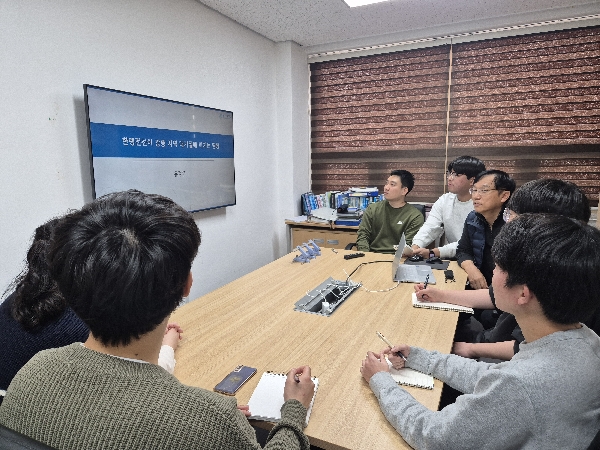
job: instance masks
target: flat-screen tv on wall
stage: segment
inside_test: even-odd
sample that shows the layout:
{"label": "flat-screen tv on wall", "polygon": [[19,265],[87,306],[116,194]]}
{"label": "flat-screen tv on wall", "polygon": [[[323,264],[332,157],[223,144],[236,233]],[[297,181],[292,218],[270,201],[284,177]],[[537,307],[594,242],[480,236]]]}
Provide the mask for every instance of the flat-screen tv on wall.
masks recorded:
{"label": "flat-screen tv on wall", "polygon": [[190,212],[234,205],[236,201],[234,159],[233,112],[85,84],[84,91],[91,165],[93,194],[94,198],[113,192],[131,189],[137,189],[146,193],[160,194],[172,199]]}

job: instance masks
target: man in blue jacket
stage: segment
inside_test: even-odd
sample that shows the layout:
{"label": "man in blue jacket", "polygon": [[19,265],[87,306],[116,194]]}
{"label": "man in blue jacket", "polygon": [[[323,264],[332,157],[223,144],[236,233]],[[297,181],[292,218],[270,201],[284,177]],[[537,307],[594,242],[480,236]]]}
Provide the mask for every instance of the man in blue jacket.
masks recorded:
{"label": "man in blue jacket", "polygon": [[474,210],[467,216],[461,237],[458,243],[456,256],[458,263],[467,273],[469,287],[473,289],[483,289],[488,287],[491,282],[494,263],[490,253],[495,238],[504,224],[503,216],[504,206],[514,191],[516,186],[514,180],[505,172],[498,170],[488,170],[476,175],[471,191]]}

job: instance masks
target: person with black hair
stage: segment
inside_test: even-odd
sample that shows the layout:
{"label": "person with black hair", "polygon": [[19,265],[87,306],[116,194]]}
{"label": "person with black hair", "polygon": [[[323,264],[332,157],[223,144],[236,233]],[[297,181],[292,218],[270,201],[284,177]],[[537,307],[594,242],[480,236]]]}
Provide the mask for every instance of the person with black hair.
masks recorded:
{"label": "person with black hair", "polygon": [[[61,347],[76,342],[85,342],[89,335],[88,327],[67,304],[50,273],[47,258],[54,229],[59,224],[60,219],[54,218],[36,228],[31,246],[27,253],[25,269],[14,279],[4,293],[11,293],[0,305],[0,362],[0,403],[11,381],[22,366],[41,350]],[[169,323],[166,329],[159,357],[159,365],[173,374],[175,364],[174,351],[177,347],[180,336],[183,331],[177,323]]]}
{"label": "person with black hair", "polygon": [[[413,448],[442,449],[452,448],[489,450],[510,448],[529,449],[586,449],[600,428],[600,392],[597,381],[600,370],[600,337],[583,324],[600,304],[600,230],[563,216],[552,214],[524,214],[509,223],[501,230],[494,243],[492,253],[496,264],[492,281],[498,307],[514,315],[526,339],[517,355],[507,362],[492,364],[404,345],[387,348],[378,353],[368,352],[360,371],[376,396],[386,418]],[[386,354],[394,368],[409,367],[429,374],[464,393],[456,402],[438,411],[432,411],[422,405],[394,381],[389,372]],[[406,362],[398,355],[399,351],[406,357]]]}
{"label": "person with black hair", "polygon": [[516,186],[514,180],[505,172],[498,170],[488,170],[478,174],[475,178],[473,186],[470,190],[472,197],[474,210],[468,215],[465,221],[462,235],[458,242],[456,254],[458,264],[467,272],[469,289],[480,289],[487,288],[491,282],[494,263],[490,252],[495,238],[504,224],[503,216],[504,206],[514,191]]}
{"label": "person with black hair", "polygon": [[[504,214],[506,222],[524,213],[545,213],[560,214],[587,223],[592,212],[586,195],[573,183],[557,179],[538,179],[526,183],[515,191],[507,203]],[[524,339],[513,315],[502,311],[494,327],[481,331],[469,342],[455,342],[452,353],[471,358],[484,358],[508,360],[519,350],[519,345]],[[423,301],[443,302],[483,309],[494,309],[496,306],[493,293],[493,288],[467,291],[443,291],[429,286],[425,289],[422,283],[414,286],[417,297]],[[584,323],[596,333],[600,333],[600,308]]]}
{"label": "person with black hair", "polygon": [[47,257],[53,231],[60,219],[54,218],[36,228],[32,243],[26,255],[26,266],[5,291],[10,294],[0,305],[0,352],[0,400],[15,375],[24,364],[39,351],[50,348],[60,347],[76,342],[84,342],[88,337],[89,331],[87,327],[67,305],[49,271]]}
{"label": "person with black hair", "polygon": [[[0,410],[0,424],[60,450],[93,448],[114,449],[220,448],[235,449],[259,449],[255,433],[244,415],[250,412],[237,407],[235,398],[183,384],[156,364],[169,316],[190,291],[192,283],[191,267],[200,243],[200,232],[190,213],[166,197],[129,191],[106,195],[67,215],[56,228],[48,259],[51,272],[68,304],[91,330],[86,342],[40,352],[23,367],[11,382]],[[309,449],[310,445],[302,430],[314,389],[308,365],[290,370],[286,383],[282,419],[271,431],[266,448]]]}
{"label": "person with black hair", "polygon": [[[483,162],[473,156],[460,156],[448,164],[447,171],[447,178],[448,192],[439,197],[433,205],[424,224],[419,230],[413,239],[412,244],[413,255],[419,255],[424,258],[437,257],[444,259],[455,258],[458,241],[461,236],[466,218],[473,209],[473,204],[470,191],[477,175],[486,170]],[[440,246],[430,250],[426,247],[444,235],[444,241]]]}
{"label": "person with black hair", "polygon": [[572,182],[556,179],[540,179],[530,181],[524,184],[518,189],[507,203],[504,217],[506,221],[518,214],[531,213],[545,213],[560,214],[583,222],[588,224],[591,214],[591,210],[588,199],[584,192]]}
{"label": "person with black hair", "polygon": [[384,189],[384,201],[372,203],[368,206],[362,217],[358,232],[356,244],[359,251],[367,251],[385,253],[395,253],[394,245],[398,245],[401,237],[404,232],[407,247],[406,251],[410,253],[410,248],[413,238],[424,222],[423,214],[416,208],[406,202],[405,198],[414,186],[414,175],[407,170],[393,170],[387,180]]}

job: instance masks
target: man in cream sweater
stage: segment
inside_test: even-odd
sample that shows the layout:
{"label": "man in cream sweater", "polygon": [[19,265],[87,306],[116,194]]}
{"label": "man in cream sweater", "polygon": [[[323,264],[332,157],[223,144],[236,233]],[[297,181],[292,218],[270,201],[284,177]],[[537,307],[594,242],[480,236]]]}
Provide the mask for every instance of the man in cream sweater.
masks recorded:
{"label": "man in cream sweater", "polygon": [[[425,223],[419,230],[413,239],[412,244],[413,255],[419,255],[426,259],[435,256],[444,259],[454,258],[458,241],[461,237],[466,217],[473,209],[473,204],[469,190],[472,186],[476,175],[485,170],[485,166],[483,162],[473,156],[460,156],[448,164],[447,171],[447,177],[448,193],[444,194],[434,203]],[[436,240],[442,237],[442,235],[446,236],[440,246],[430,250],[426,247]]]}

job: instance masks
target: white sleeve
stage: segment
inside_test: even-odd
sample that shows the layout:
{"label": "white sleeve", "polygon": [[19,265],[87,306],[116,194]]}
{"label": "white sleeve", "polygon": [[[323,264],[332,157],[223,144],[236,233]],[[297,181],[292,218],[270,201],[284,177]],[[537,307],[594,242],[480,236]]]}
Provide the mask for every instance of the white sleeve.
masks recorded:
{"label": "white sleeve", "polygon": [[440,258],[443,259],[448,259],[453,258],[455,257],[458,244],[458,240],[447,244],[443,246],[438,247],[440,254]]}
{"label": "white sleeve", "polygon": [[163,368],[171,374],[173,374],[176,363],[174,356],[174,350],[171,346],[167,345],[162,345],[160,351],[158,361],[158,365]]}
{"label": "white sleeve", "polygon": [[469,213],[473,210],[472,201],[462,202],[458,201],[455,196],[450,203],[449,201],[445,206],[446,210],[444,211],[446,215],[444,223],[445,239],[446,245],[439,247],[440,256],[443,259],[455,258],[459,240],[462,235],[465,221]]}
{"label": "white sleeve", "polygon": [[444,233],[443,220],[444,196],[441,196],[433,205],[431,210],[428,215],[427,219],[412,240],[412,244],[424,248],[441,236]]}

